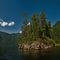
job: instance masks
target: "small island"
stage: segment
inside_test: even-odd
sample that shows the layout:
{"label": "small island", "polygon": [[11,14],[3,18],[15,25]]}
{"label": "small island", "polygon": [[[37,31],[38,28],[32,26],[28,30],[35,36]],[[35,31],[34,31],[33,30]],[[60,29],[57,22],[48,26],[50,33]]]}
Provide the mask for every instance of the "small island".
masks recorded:
{"label": "small island", "polygon": [[[55,28],[52,27],[51,21],[47,19],[44,12],[42,11],[39,16],[37,13],[35,13],[30,17],[32,18],[28,18],[27,17],[26,12],[24,15],[24,22],[21,29],[20,33],[19,40],[18,44],[19,48],[25,50],[25,49],[29,50],[34,49],[35,50],[46,49],[51,48],[55,46],[56,46],[56,42],[57,38],[55,41],[55,36],[53,35],[56,35],[54,31],[55,31]],[[31,20],[29,21],[28,19],[29,19]]]}

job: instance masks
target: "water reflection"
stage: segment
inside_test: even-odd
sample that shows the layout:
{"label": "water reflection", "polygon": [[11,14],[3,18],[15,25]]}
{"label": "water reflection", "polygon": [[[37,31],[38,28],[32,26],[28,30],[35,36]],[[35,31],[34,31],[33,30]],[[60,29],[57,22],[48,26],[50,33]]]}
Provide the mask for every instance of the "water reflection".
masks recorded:
{"label": "water reflection", "polygon": [[[20,54],[23,59],[24,60],[38,60],[43,59],[44,60],[44,56],[45,58],[46,59],[51,59],[49,58],[50,56],[48,58],[48,52],[51,50],[47,51],[49,50],[20,50]],[[50,54],[49,53],[49,55],[50,55]]]}
{"label": "water reflection", "polygon": [[22,54],[26,56],[29,55],[33,56],[37,56],[38,54],[42,55],[46,54],[47,51],[41,50],[20,50],[20,54]]}
{"label": "water reflection", "polygon": [[50,49],[44,50],[20,50],[20,55],[22,59],[23,60],[60,60],[60,51],[59,53],[60,47],[54,48],[56,47]]}

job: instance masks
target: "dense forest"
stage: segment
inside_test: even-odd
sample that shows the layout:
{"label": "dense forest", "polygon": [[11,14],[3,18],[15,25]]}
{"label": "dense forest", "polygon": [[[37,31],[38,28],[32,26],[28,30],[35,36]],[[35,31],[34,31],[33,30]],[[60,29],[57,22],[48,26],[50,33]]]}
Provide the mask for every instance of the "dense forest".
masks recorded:
{"label": "dense forest", "polygon": [[22,43],[29,43],[30,44],[34,42],[35,41],[39,41],[41,43],[42,42],[47,45],[52,44],[60,43],[60,28],[59,30],[60,25],[60,21],[58,21],[53,27],[50,20],[47,20],[46,16],[44,12],[42,12],[38,15],[37,13],[33,13],[33,14],[30,18],[29,17],[30,21],[28,20],[26,14],[24,16],[24,22],[21,29],[22,30],[22,34],[21,32],[19,39],[19,44]]}

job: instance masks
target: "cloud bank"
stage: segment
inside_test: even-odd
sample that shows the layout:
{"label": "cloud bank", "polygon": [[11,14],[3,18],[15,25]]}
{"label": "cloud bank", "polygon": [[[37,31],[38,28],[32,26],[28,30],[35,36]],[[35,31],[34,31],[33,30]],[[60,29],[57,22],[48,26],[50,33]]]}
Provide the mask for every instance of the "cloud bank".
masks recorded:
{"label": "cloud bank", "polygon": [[7,26],[14,26],[15,24],[15,22],[14,21],[8,22],[3,21],[5,20],[0,19],[0,26],[4,27]]}

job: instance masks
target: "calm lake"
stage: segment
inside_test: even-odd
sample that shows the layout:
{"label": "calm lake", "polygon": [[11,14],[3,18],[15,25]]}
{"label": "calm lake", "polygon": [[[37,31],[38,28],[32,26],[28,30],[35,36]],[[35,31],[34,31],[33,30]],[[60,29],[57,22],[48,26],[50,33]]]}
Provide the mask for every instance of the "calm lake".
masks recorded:
{"label": "calm lake", "polygon": [[5,46],[0,46],[0,60],[60,60],[60,47],[55,47],[47,50],[43,50],[37,51],[39,50],[26,51],[27,50],[23,51],[18,49],[17,45],[3,45]]}

